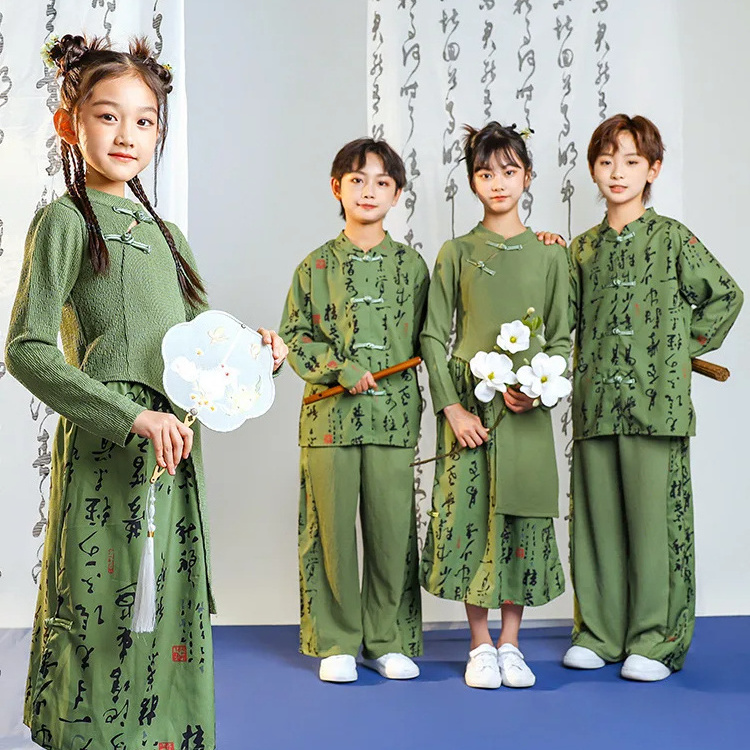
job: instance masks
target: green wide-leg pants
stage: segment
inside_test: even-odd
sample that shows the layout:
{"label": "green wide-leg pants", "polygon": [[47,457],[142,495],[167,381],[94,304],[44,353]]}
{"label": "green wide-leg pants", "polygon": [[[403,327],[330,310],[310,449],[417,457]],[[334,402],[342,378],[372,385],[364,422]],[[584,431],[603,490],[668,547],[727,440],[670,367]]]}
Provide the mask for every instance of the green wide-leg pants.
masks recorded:
{"label": "green wide-leg pants", "polygon": [[591,649],[608,662],[619,662],[632,653],[658,660],[673,670],[681,669],[693,635],[695,610],[693,509],[689,462],[689,439],[685,437],[609,436],[575,441],[573,456],[571,535],[571,570],[576,600],[573,643]]}
{"label": "green wide-leg pants", "polygon": [[[398,652],[413,656],[422,654],[421,606],[418,579],[418,553],[413,491],[413,470],[410,466],[415,449],[374,445],[358,446],[302,447],[299,529],[299,550],[301,605],[300,651],[311,656],[324,657],[336,654],[357,654],[361,645],[365,658],[377,658],[387,653]],[[360,591],[356,534],[356,520],[358,499],[363,543],[363,573]]]}

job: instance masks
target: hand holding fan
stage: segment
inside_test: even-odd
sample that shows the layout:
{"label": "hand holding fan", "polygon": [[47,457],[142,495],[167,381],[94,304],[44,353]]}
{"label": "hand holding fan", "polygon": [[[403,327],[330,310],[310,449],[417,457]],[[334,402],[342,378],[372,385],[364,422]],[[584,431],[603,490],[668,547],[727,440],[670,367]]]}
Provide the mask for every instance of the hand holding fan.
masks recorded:
{"label": "hand holding fan", "polygon": [[[232,431],[251,418],[264,414],[272,405],[275,394],[273,379],[273,355],[270,346],[264,345],[261,336],[229,314],[214,309],[200,314],[190,322],[177,324],[168,330],[162,342],[162,355],[164,362],[163,384],[165,393],[174,404],[187,412],[184,422],[188,426],[197,419],[208,428],[220,432]],[[157,466],[150,480],[146,509],[147,534],[142,554],[135,600],[132,628],[134,632],[152,632],[155,626],[156,593],[155,588],[154,553],[156,482],[165,469]]]}

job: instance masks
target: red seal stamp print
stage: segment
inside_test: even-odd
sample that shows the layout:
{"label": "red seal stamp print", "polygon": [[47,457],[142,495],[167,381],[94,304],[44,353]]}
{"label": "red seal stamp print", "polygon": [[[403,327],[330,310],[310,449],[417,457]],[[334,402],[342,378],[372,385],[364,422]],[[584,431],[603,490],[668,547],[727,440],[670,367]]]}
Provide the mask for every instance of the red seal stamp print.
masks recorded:
{"label": "red seal stamp print", "polygon": [[187,648],[185,644],[181,644],[172,646],[172,662],[187,662]]}
{"label": "red seal stamp print", "polygon": [[110,548],[108,551],[107,566],[107,570],[110,575],[114,573],[115,567],[115,554],[114,549]]}
{"label": "red seal stamp print", "polygon": [[517,558],[521,558],[521,559],[525,558],[525,550],[523,547],[519,547],[518,549],[517,547],[515,554]]}
{"label": "red seal stamp print", "polygon": [[312,318],[313,322],[315,325],[319,325],[320,323],[320,318],[321,318],[320,314],[313,314]]}
{"label": "red seal stamp print", "polygon": [[159,742],[158,746],[158,750],[174,750],[174,743],[172,742]]}
{"label": "red seal stamp print", "polygon": [[688,240],[688,244],[693,245],[697,244],[698,240],[697,237],[693,236],[690,236],[692,237]]}
{"label": "red seal stamp print", "polygon": [[334,360],[332,360],[327,363],[327,367],[330,369],[334,369],[338,367],[338,363]]}
{"label": "red seal stamp print", "polygon": [[332,444],[333,442],[333,435],[329,433],[325,434],[323,439],[325,444]]}
{"label": "red seal stamp print", "polygon": [[320,258],[316,260],[316,269],[321,269],[321,270],[326,268],[326,260],[322,258]]}

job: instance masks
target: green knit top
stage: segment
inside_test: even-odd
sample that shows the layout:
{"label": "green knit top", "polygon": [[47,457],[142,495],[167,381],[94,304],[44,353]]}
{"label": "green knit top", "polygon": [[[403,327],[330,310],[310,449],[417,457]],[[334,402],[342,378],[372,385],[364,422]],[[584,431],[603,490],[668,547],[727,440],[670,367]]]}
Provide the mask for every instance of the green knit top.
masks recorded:
{"label": "green knit top", "polygon": [[[123,446],[142,407],[104,386],[110,381],[140,382],[163,394],[161,340],[171,326],[190,319],[201,311],[186,305],[180,292],[175,261],[157,224],[140,205],[128,199],[89,189],[88,194],[110,254],[110,269],[105,275],[96,275],[90,262],[85,221],[68,194],[37,211],[29,229],[18,291],[12,314],[6,349],[6,363],[12,375],[48,406],[88,431]],[[174,224],[167,224],[182,255],[195,268],[194,257],[182,233]],[[61,335],[64,353],[58,349],[58,331]]]}

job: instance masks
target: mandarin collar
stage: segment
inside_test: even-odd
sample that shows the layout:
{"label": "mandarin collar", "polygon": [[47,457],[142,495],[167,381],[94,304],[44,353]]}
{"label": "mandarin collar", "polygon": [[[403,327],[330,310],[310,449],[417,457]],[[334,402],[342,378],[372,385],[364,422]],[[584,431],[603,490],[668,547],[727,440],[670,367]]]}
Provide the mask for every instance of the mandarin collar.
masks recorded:
{"label": "mandarin collar", "polygon": [[480,221],[473,229],[470,233],[478,235],[486,241],[491,241],[496,243],[519,244],[523,244],[523,242],[528,240],[529,233],[533,233],[531,229],[527,227],[520,233],[509,237],[501,235],[485,227]]}
{"label": "mandarin collar", "polygon": [[377,245],[366,251],[355,245],[345,234],[343,230],[334,241],[335,248],[344,252],[355,252],[363,255],[367,255],[371,253],[377,253],[381,255],[386,254],[393,249],[394,242],[386,230],[383,240]]}
{"label": "mandarin collar", "polygon": [[602,238],[611,241],[615,241],[627,234],[636,232],[656,217],[656,212],[652,207],[648,207],[640,217],[625,225],[619,233],[610,227],[606,213],[601,224],[599,226],[599,233]]}
{"label": "mandarin collar", "polygon": [[86,190],[89,201],[93,204],[108,207],[117,207],[129,209],[134,211],[139,209],[143,210],[142,205],[128,198],[116,196],[109,193],[104,192],[87,187]]}

